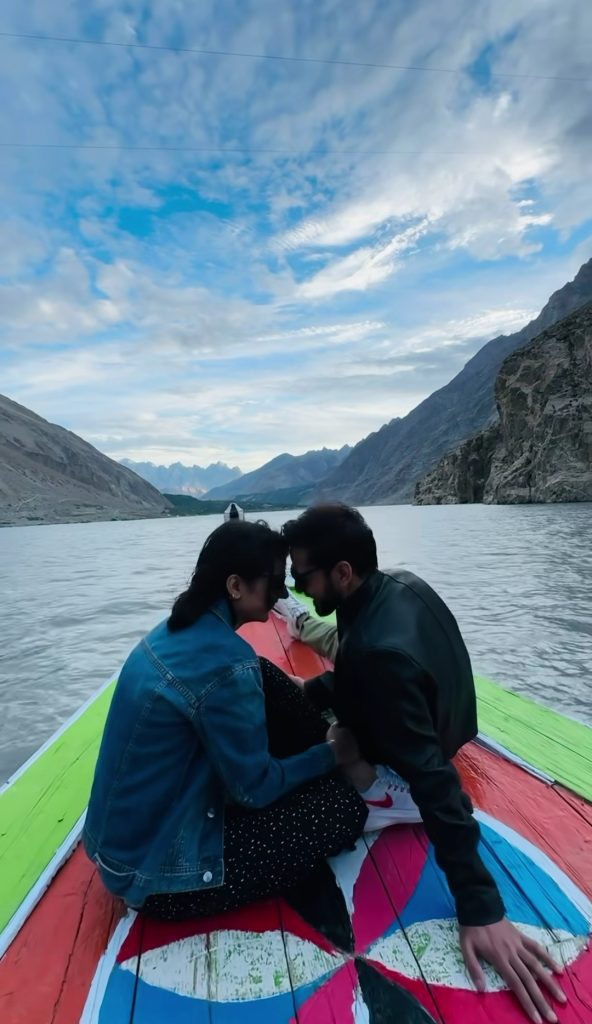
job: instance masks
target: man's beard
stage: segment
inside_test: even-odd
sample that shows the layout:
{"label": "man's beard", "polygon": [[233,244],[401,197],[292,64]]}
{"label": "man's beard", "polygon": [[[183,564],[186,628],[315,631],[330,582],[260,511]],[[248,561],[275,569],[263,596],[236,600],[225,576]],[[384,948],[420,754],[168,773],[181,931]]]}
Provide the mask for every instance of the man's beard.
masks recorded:
{"label": "man's beard", "polygon": [[340,596],[329,582],[326,593],[321,597],[315,597],[313,601],[316,613],[323,617],[328,615],[335,611],[340,601]]}

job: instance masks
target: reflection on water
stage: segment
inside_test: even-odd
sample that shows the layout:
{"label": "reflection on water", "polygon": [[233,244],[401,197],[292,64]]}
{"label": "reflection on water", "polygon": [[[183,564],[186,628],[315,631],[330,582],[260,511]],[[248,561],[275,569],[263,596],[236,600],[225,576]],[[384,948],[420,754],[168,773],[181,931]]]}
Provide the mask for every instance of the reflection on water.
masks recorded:
{"label": "reflection on water", "polygon": [[[118,667],[136,640],[167,612],[176,594],[186,585],[203,540],[220,521],[219,517],[0,529],[0,583],[3,599],[0,657],[0,780],[4,779],[52,733]],[[421,575],[438,590],[457,616],[477,671],[592,725],[591,671],[592,656],[592,505],[508,506],[377,507],[363,510],[376,535],[381,567],[404,566]],[[269,513],[268,522],[279,525],[290,513]]]}

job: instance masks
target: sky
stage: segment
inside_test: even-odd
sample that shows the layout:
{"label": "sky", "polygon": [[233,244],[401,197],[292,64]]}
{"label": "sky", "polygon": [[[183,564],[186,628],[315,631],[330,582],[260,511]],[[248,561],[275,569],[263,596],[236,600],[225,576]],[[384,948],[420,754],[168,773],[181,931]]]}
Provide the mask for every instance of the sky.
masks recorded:
{"label": "sky", "polygon": [[151,0],[4,0],[0,6],[0,392],[80,435],[113,458],[207,465],[220,459],[247,472],[278,454],[355,443],[445,384],[489,338],[521,328],[592,254],[592,5],[578,0],[362,0]]}

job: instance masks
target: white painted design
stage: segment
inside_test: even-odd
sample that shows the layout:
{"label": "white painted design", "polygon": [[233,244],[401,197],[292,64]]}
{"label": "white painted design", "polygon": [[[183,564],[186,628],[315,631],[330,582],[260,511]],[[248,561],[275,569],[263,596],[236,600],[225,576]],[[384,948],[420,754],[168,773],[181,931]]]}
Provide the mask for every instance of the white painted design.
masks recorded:
{"label": "white painted design", "polygon": [[592,902],[588,897],[551,858],[531,842],[515,830],[483,811],[476,810],[474,813],[476,818],[508,841],[508,843],[522,852],[554,881],[587,921],[592,925]]}
{"label": "white painted design", "polygon": [[354,1001],[352,1007],[352,1011],[354,1024],[370,1024],[369,1012],[368,1008],[364,1002],[361,991],[357,984],[354,993]]}
{"label": "white painted design", "polygon": [[[262,933],[229,929],[188,937],[142,953],[139,976],[145,983],[185,996],[217,1002],[252,1001],[279,995],[314,981],[338,968],[343,962],[341,957],[328,954],[313,943],[290,934],[290,974],[287,968],[283,934],[279,929]],[[138,968],[138,956],[133,956],[119,966],[135,975]]]}
{"label": "white painted design", "polygon": [[79,1024],[98,1024],[100,1012],[108,982],[115,965],[117,956],[131,929],[137,915],[135,911],[129,910],[126,915],[118,924],[105,951],[99,960]]}
{"label": "white painted design", "polygon": [[[376,961],[406,977],[419,980],[423,977],[428,983],[466,990],[475,990],[465,967],[459,943],[458,925],[456,919],[436,919],[414,923],[406,928],[405,933],[400,929],[387,936],[381,938],[371,946],[366,955],[367,959]],[[588,940],[587,936],[575,936],[565,931],[554,929],[552,936],[547,929],[526,924],[516,924],[521,931],[548,949],[555,958],[567,965],[573,962],[586,947]],[[504,982],[491,966],[483,964],[488,991],[499,991],[506,988]]]}
{"label": "white painted design", "polygon": [[342,892],[347,909],[351,918],[354,912],[354,888],[363,865],[370,849],[381,833],[379,832],[369,832],[357,840],[354,850],[346,850],[334,857],[328,858],[328,862],[336,878],[338,885]]}

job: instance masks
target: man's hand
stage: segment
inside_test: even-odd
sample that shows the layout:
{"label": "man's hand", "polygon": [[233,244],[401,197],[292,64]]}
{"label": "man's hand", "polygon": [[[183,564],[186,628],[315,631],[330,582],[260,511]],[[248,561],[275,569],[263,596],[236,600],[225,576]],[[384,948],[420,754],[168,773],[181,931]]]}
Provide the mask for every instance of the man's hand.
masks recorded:
{"label": "man's hand", "polygon": [[506,917],[500,921],[487,926],[460,926],[460,940],[463,956],[470,976],[477,989],[482,992],[485,988],[485,978],[477,957],[483,958],[495,968],[511,991],[515,994],[529,1018],[538,1024],[544,1020],[557,1024],[558,1018],[543,995],[542,987],[563,1005],[568,1000],[550,971],[560,973],[562,969],[542,946],[521,933]]}
{"label": "man's hand", "polygon": [[333,747],[337,763],[340,766],[352,764],[360,759],[360,751],[356,740],[353,734],[348,728],[334,723],[329,728],[326,735],[326,739]]}

